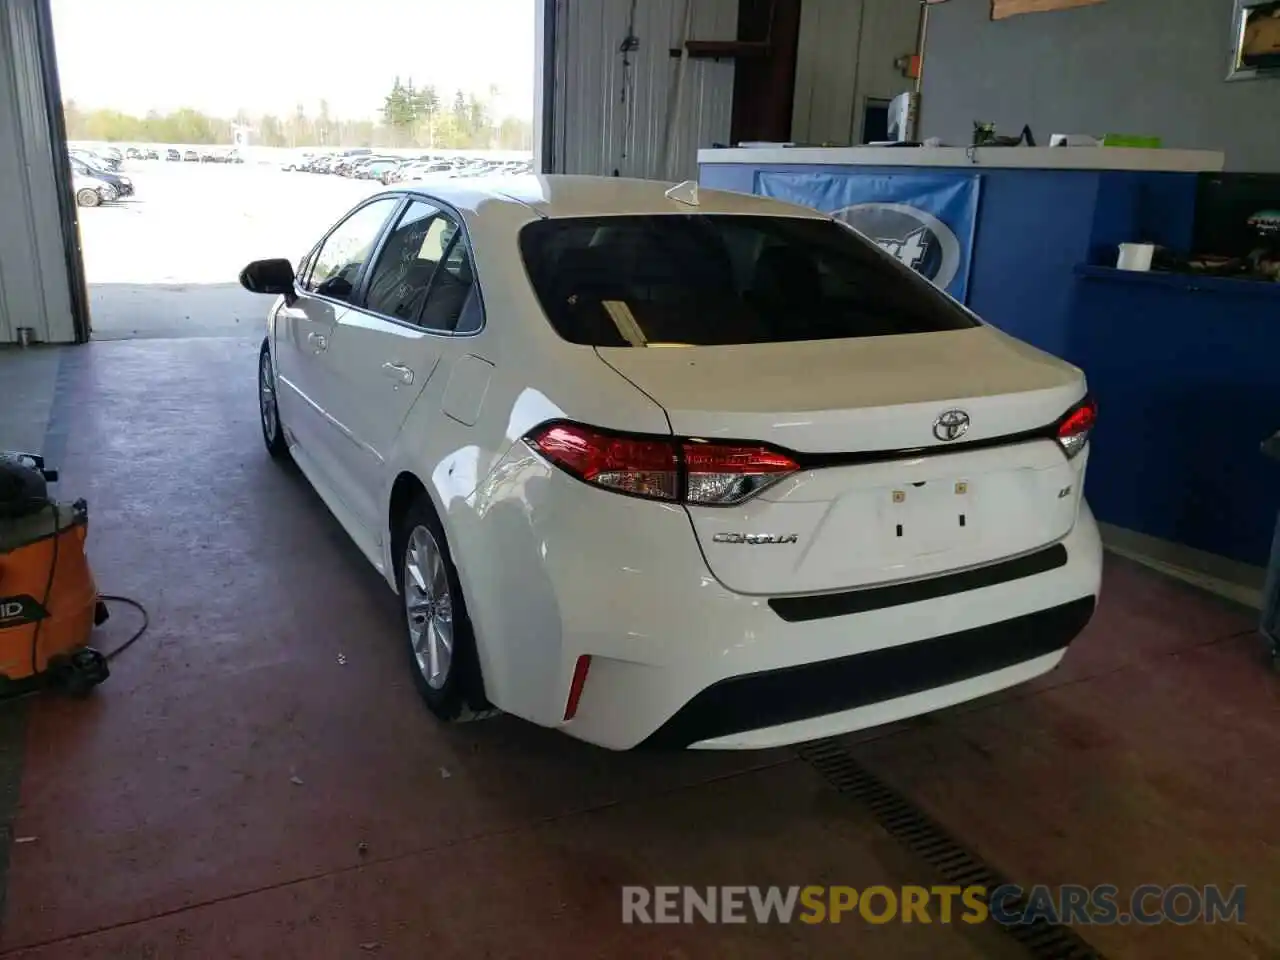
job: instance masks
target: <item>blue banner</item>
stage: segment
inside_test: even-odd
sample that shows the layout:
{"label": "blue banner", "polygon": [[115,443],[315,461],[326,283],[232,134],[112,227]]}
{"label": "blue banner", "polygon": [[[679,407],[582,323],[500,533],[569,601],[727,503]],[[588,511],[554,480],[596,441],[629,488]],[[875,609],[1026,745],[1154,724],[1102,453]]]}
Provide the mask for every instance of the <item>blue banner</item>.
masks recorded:
{"label": "blue banner", "polygon": [[833,173],[793,173],[760,171],[756,174],[755,193],[814,208],[846,222],[963,303],[966,298],[980,190],[980,176],[926,173],[883,174]]}

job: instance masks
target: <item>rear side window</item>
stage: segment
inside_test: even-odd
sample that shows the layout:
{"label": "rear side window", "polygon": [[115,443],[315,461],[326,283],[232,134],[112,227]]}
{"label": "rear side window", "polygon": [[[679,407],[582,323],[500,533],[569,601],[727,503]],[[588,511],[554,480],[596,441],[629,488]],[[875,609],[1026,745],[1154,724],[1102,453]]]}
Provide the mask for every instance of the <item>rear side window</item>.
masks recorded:
{"label": "rear side window", "polygon": [[978,325],[972,317],[924,279],[842,225],[828,220],[774,217],[658,214],[654,215],[548,219],[529,224],[520,233],[521,252],[532,286],[551,324],[567,341],[598,346],[643,346],[653,344],[719,345],[871,337],[961,329]]}
{"label": "rear side window", "polygon": [[389,233],[371,277],[366,298],[366,309],[440,332],[469,332],[478,328],[471,263],[465,238],[454,220],[432,205],[416,200],[411,203],[394,229]]}

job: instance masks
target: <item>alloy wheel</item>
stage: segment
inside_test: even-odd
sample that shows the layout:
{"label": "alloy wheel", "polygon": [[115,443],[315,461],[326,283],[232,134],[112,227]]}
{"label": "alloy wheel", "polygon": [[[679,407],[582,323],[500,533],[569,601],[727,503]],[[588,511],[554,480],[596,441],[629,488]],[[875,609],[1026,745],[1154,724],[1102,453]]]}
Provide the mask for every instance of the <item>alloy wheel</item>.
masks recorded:
{"label": "alloy wheel", "polygon": [[405,548],[404,565],[404,598],[411,644],[418,668],[429,687],[438,690],[444,687],[449,678],[454,648],[453,604],[449,580],[442,553],[434,537],[426,527],[419,525],[412,530]]}
{"label": "alloy wheel", "polygon": [[260,366],[260,411],[264,435],[270,443],[276,435],[278,424],[278,414],[273,376],[270,355],[268,351],[264,350],[261,355]]}

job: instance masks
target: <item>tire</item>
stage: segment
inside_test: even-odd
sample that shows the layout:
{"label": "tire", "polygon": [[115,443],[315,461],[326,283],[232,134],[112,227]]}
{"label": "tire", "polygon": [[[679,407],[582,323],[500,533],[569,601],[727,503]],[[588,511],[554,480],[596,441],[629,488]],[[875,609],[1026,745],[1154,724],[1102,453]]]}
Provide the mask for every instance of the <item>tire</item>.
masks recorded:
{"label": "tire", "polygon": [[76,193],[76,201],[78,206],[85,207],[96,207],[100,205],[102,201],[97,191],[91,188],[83,188]]}
{"label": "tire", "polygon": [[261,425],[264,443],[271,457],[277,459],[287,459],[289,455],[287,442],[284,435],[278,407],[277,382],[274,372],[272,359],[268,343],[264,340],[261,348],[258,369],[258,389]]}
{"label": "tire", "polygon": [[412,502],[400,521],[393,544],[408,664],[417,690],[431,712],[443,722],[461,722],[496,713],[484,699],[482,679],[477,658],[474,635],[452,558],[440,522],[424,495]]}

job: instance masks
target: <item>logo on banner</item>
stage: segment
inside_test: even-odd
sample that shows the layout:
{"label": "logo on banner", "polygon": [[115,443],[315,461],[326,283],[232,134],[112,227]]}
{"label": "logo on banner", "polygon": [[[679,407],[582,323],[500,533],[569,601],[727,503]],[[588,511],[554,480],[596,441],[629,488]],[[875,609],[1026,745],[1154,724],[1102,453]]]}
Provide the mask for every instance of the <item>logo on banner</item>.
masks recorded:
{"label": "logo on banner", "polygon": [[918,208],[902,203],[870,202],[852,205],[836,211],[833,216],[852,227],[904,264],[929,279],[937,286],[945,289],[958,274],[961,264],[961,245],[955,233],[938,218]]}

